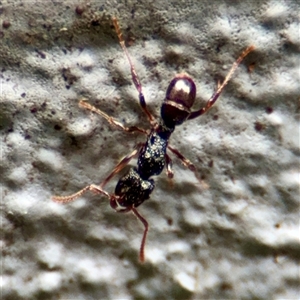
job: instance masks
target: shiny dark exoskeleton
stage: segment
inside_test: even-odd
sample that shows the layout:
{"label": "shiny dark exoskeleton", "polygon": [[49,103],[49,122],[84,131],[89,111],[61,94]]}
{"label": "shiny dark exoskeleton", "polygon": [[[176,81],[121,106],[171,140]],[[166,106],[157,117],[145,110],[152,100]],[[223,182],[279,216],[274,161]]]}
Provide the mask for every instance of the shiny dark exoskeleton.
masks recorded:
{"label": "shiny dark exoskeleton", "polygon": [[[129,55],[119,26],[116,18],[113,18],[113,23],[119,39],[120,44],[125,53],[130,65],[132,78],[134,84],[139,94],[139,102],[149,121],[151,126],[150,132],[135,126],[131,127],[127,127],[85,101],[81,100],[78,106],[92,111],[102,116],[111,124],[122,130],[129,132],[136,132],[147,134],[147,142],[137,145],[133,152],[122,159],[119,163],[100,185],[91,184],[76,193],[69,196],[55,196],[51,198],[58,203],[64,203],[72,201],[87,191],[91,191],[102,194],[109,198],[111,207],[118,212],[126,212],[131,211],[144,224],[144,232],[140,249],[140,261],[144,262],[144,251],[147,234],[149,226],[145,218],[140,215],[136,208],[149,198],[155,186],[154,181],[152,177],[160,174],[165,167],[169,178],[173,178],[172,161],[168,154],[168,150],[183,162],[182,163],[194,173],[198,179],[196,167],[177,150],[168,144],[169,139],[176,126],[180,125],[187,120],[193,119],[203,114],[214,104],[240,63],[254,48],[253,46],[248,47],[238,58],[233,65],[222,84],[219,84],[217,89],[208,101],[205,107],[195,111],[190,110],[195,102],[196,92],[196,87],[194,82],[191,77],[184,73],[176,75],[171,81],[168,87],[165,99],[162,104],[161,109],[160,120],[156,121],[152,114],[148,110],[142,91],[142,87]],[[124,175],[119,179],[113,195],[104,190],[105,185],[130,162],[132,158],[137,158],[137,167],[133,167]]]}
{"label": "shiny dark exoskeleton", "polygon": [[[154,125],[144,145],[139,149],[138,156],[137,168],[133,168],[126,174],[120,178],[115,190],[115,194],[118,198],[112,204],[113,208],[120,211],[128,211],[128,207],[138,206],[148,199],[154,188],[154,182],[150,177],[158,175],[162,172],[168,160],[167,155],[168,141],[176,126],[181,124],[187,119],[190,114],[190,108],[194,103],[196,92],[196,86],[190,77],[185,74],[178,74],[171,82],[167,90],[165,99],[161,109],[161,117],[159,122]],[[172,178],[172,173],[168,174]]]}
{"label": "shiny dark exoskeleton", "polygon": [[159,175],[165,167],[165,156],[167,149],[168,144],[168,140],[173,130],[159,125],[156,131],[152,131],[150,135],[149,135],[145,144],[142,148],[139,154],[138,163],[138,173],[140,174],[141,178],[146,179],[152,176]]}

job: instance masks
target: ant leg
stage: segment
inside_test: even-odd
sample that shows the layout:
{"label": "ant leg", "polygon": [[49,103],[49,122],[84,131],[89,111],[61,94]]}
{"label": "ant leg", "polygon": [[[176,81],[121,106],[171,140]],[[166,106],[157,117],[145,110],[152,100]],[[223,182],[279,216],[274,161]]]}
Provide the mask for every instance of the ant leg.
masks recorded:
{"label": "ant leg", "polygon": [[131,210],[136,217],[143,223],[144,227],[144,231],[142,239],[140,248],[140,252],[139,256],[140,262],[142,262],[143,263],[145,259],[144,255],[144,251],[147,235],[149,227],[148,223],[144,217],[142,217],[136,209],[137,208],[132,207]]}
{"label": "ant leg", "polygon": [[205,113],[216,101],[220,95],[224,88],[228,83],[231,78],[238,67],[239,65],[246,56],[256,48],[253,45],[246,48],[238,58],[233,64],[230,70],[224,80],[222,84],[218,83],[218,87],[216,91],[208,101],[205,107],[204,107],[197,111],[191,112],[187,119],[189,119],[187,120],[193,119]]}
{"label": "ant leg", "polygon": [[140,132],[146,134],[147,134],[147,131],[136,126],[126,127],[121,123],[112,117],[111,117],[99,109],[86,102],[85,100],[80,100],[79,102],[79,106],[82,108],[84,108],[96,113],[100,115],[106,119],[110,124],[115,126],[118,128],[123,130],[127,132]]}
{"label": "ant leg", "polygon": [[174,177],[174,173],[172,169],[172,160],[168,154],[166,152],[165,156],[166,166],[166,172],[169,179],[172,179]]}
{"label": "ant leg", "polygon": [[125,45],[125,43],[118,21],[114,16],[112,19],[115,30],[119,39],[119,42],[125,54],[130,65],[132,80],[139,94],[139,99],[140,105],[146,114],[150,124],[153,124],[155,120],[153,116],[149,111],[146,104],[144,96],[142,90],[142,86],[139,79],[129,54],[127,49]]}
{"label": "ant leg", "polygon": [[87,191],[91,191],[97,193],[101,193],[108,197],[111,201],[112,197],[112,196],[104,190],[103,189],[104,185],[106,185],[111,178],[120,171],[128,164],[131,159],[135,157],[139,153],[140,149],[143,144],[139,143],[135,148],[135,150],[130,154],[124,157],[114,169],[108,177],[98,186],[93,184],[89,185],[77,192],[71,195],[67,196],[53,196],[52,199],[54,202],[63,203],[67,203],[73,201],[82,195]]}
{"label": "ant leg", "polygon": [[111,198],[110,194],[105,191],[100,187],[96,185],[92,184],[87,186],[81,190],[71,195],[67,196],[53,196],[52,199],[54,202],[63,203],[67,203],[72,201],[84,194],[87,191],[92,191],[96,193],[100,193],[103,194],[109,198]]}
{"label": "ant leg", "polygon": [[113,170],[107,177],[100,185],[101,189],[102,188],[110,181],[112,177],[122,170],[130,161],[132,159],[137,156],[140,151],[140,148],[144,145],[143,143],[139,143],[135,148],[133,152],[123,158],[116,166]]}
{"label": "ant leg", "polygon": [[201,180],[200,176],[197,171],[195,166],[191,161],[186,158],[176,149],[168,145],[168,149],[180,159],[185,167],[186,167],[191,171],[193,172],[195,176],[198,180],[200,183],[201,181]]}

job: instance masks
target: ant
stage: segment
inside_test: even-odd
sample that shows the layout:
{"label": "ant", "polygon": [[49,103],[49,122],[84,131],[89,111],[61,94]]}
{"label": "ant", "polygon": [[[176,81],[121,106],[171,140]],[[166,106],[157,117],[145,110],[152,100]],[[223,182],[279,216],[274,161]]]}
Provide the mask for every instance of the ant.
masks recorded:
{"label": "ant", "polygon": [[[151,177],[160,174],[166,165],[166,173],[169,178],[173,178],[172,161],[167,152],[169,150],[182,161],[183,164],[193,172],[198,179],[196,167],[177,150],[168,144],[169,138],[177,126],[188,120],[194,119],[207,112],[210,107],[214,104],[229,81],[240,63],[250,52],[254,50],[254,45],[246,48],[234,63],[222,84],[218,84],[217,89],[208,101],[205,107],[195,111],[190,110],[194,103],[196,94],[196,85],[190,76],[184,73],[178,74],[172,79],[166,92],[166,97],[161,106],[161,118],[157,121],[147,108],[140,81],[130,57],[117,19],[113,16],[112,21],[121,46],[128,60],[131,70],[132,80],[139,94],[139,102],[142,109],[146,115],[151,127],[148,131],[135,126],[127,127],[113,118],[83,100],[79,100],[79,106],[101,115],[111,124],[127,132],[140,132],[147,135],[147,139],[145,143],[138,144],[133,151],[122,159],[113,170],[100,185],[92,184],[69,196],[55,196],[51,198],[56,202],[63,203],[72,201],[89,191],[105,195],[110,200],[110,204],[113,209],[118,212],[127,212],[131,211],[144,225],[144,231],[140,247],[139,260],[143,263],[145,259],[144,252],[149,225],[145,218],[138,212],[137,207],[147,200],[154,189],[155,185],[154,181]],[[118,180],[115,191],[112,195],[103,189],[105,185],[130,162],[132,158],[137,158],[137,166],[132,168]]]}

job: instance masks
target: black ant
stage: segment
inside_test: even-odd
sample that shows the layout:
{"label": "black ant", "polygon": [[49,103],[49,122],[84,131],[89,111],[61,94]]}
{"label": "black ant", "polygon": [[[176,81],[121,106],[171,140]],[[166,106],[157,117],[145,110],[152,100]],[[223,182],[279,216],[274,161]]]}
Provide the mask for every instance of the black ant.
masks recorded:
{"label": "black ant", "polygon": [[[141,107],[147,116],[151,126],[150,132],[137,127],[126,127],[121,123],[83,100],[79,101],[79,106],[92,111],[102,116],[111,124],[128,132],[140,132],[147,135],[147,139],[145,143],[138,144],[132,153],[123,158],[113,170],[109,176],[99,185],[91,184],[74,194],[69,196],[55,196],[51,198],[56,202],[63,203],[73,201],[87,191],[91,191],[102,194],[109,198],[111,207],[118,212],[126,212],[131,211],[144,224],[144,231],[141,243],[139,257],[140,261],[144,262],[144,251],[147,234],[149,226],[145,218],[142,217],[136,208],[149,198],[155,186],[152,176],[159,175],[166,165],[166,171],[169,178],[173,178],[172,161],[167,152],[169,150],[182,161],[183,164],[197,175],[195,166],[177,150],[168,145],[168,141],[176,126],[181,125],[184,121],[193,119],[203,114],[215,103],[223,89],[227,84],[240,63],[250,52],[254,50],[254,45],[245,49],[234,63],[222,84],[219,84],[217,89],[207,103],[205,107],[195,111],[190,110],[194,103],[196,94],[196,87],[194,82],[191,77],[184,73],[178,74],[171,81],[167,90],[165,99],[161,107],[161,117],[158,122],[149,111],[147,107],[143,93],[141,84],[126,47],[117,19],[113,18],[112,20],[122,48],[130,64],[132,79],[135,86],[139,94],[139,102]],[[137,166],[131,168],[118,182],[113,195],[104,190],[104,186],[135,157],[137,157]]]}

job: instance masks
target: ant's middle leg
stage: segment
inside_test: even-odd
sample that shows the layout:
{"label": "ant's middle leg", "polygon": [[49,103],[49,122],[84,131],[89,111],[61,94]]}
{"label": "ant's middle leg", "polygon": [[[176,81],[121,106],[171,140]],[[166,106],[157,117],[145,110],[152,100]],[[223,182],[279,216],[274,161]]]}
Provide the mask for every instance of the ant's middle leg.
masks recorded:
{"label": "ant's middle leg", "polygon": [[172,160],[168,154],[166,152],[165,156],[166,166],[166,173],[169,179],[172,179],[174,177],[174,173],[172,169]]}
{"label": "ant's middle leg", "polygon": [[112,117],[108,115],[99,109],[86,102],[85,99],[83,99],[79,101],[79,106],[82,108],[84,108],[96,113],[100,115],[106,119],[110,124],[115,126],[118,128],[123,130],[127,132],[140,132],[146,134],[147,134],[147,131],[141,128],[135,126],[127,127]]}
{"label": "ant's middle leg", "polygon": [[[198,180],[200,183],[201,181],[200,175],[199,175],[195,166],[192,162],[183,156],[178,150],[174,148],[169,145],[168,144],[168,149],[180,159],[184,166],[188,168],[189,170],[193,172],[195,176]],[[173,175],[173,172],[172,173]]]}
{"label": "ant's middle leg", "polygon": [[132,152],[123,158],[116,166],[113,170],[100,185],[101,188],[103,188],[112,178],[114,176],[122,170],[130,161],[132,159],[138,156],[139,153],[141,148],[144,144],[143,143],[139,143]]}
{"label": "ant's middle leg", "polygon": [[112,19],[115,30],[119,39],[119,42],[127,58],[130,65],[132,80],[139,94],[139,99],[140,105],[146,114],[149,121],[152,125],[154,124],[155,120],[153,116],[149,111],[146,104],[144,96],[142,90],[142,86],[139,79],[129,54],[127,49],[125,45],[125,43],[118,21],[114,16]]}

